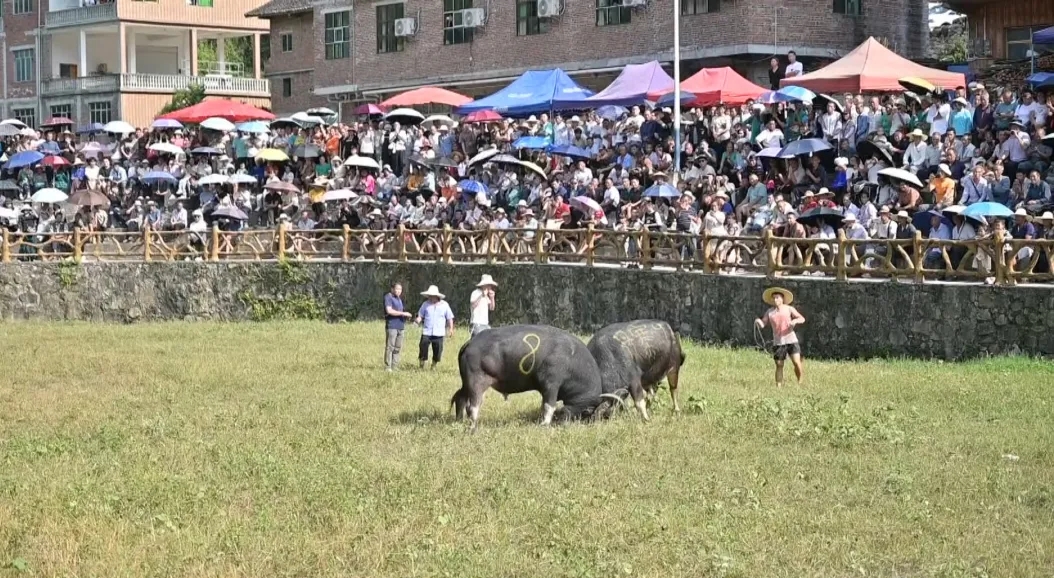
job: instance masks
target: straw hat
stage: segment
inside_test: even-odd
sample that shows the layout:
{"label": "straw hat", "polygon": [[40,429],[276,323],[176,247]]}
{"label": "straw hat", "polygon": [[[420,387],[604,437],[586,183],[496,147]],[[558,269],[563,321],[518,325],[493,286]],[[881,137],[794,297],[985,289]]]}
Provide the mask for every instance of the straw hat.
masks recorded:
{"label": "straw hat", "polygon": [[952,172],[948,164],[944,163],[940,163],[938,167],[938,170],[943,173],[951,177],[952,173]]}
{"label": "straw hat", "polygon": [[815,195],[812,190],[808,190],[804,193],[803,198],[811,198],[815,196]]}
{"label": "straw hat", "polygon": [[906,211],[902,210],[897,212],[896,217],[896,218],[901,219],[910,219],[911,217]]}
{"label": "straw hat", "polygon": [[483,274],[481,279],[477,286],[478,287],[484,287],[488,286],[497,287],[497,283],[492,279],[491,275],[487,274]]}
{"label": "straw hat", "polygon": [[430,285],[427,290],[421,293],[422,296],[431,297],[437,297],[441,299],[445,299],[445,295],[439,292],[438,288],[434,285]]}
{"label": "straw hat", "polygon": [[920,137],[925,138],[925,135],[921,129],[916,129],[911,132],[909,136],[914,137]]}
{"label": "straw hat", "polygon": [[882,206],[879,211],[879,214],[889,214],[891,211],[889,207],[887,206]]}
{"label": "straw hat", "polygon": [[1050,212],[1051,211],[1046,211],[1040,216],[1035,219],[1041,221],[1054,221],[1054,213]]}
{"label": "straw hat", "polygon": [[834,196],[834,193],[830,191],[827,187],[822,187],[819,191],[816,196]]}
{"label": "straw hat", "polygon": [[969,102],[964,98],[962,97],[958,97],[952,102],[960,104],[964,106],[969,106]]}
{"label": "straw hat", "polygon": [[794,297],[792,292],[784,288],[778,287],[770,287],[764,291],[762,298],[765,303],[771,306],[775,306],[774,299],[774,294],[779,294],[783,296],[784,304],[788,305],[793,303]]}
{"label": "straw hat", "polygon": [[843,218],[843,222],[846,223],[852,223],[857,222],[857,218],[855,214],[851,213],[847,213]]}
{"label": "straw hat", "polygon": [[1016,217],[1025,217],[1027,221],[1031,219],[1031,215],[1023,208],[1018,208],[1014,213],[1015,218]]}

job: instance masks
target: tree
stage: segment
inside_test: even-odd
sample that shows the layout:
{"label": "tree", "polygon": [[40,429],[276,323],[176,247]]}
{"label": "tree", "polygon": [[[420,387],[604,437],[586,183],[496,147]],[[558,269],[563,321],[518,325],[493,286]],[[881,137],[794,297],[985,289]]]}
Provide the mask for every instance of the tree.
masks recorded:
{"label": "tree", "polygon": [[[251,36],[242,36],[223,39],[225,50],[225,61],[228,66],[234,65],[235,73],[251,74],[254,69],[253,56],[253,40]],[[204,74],[209,72],[228,73],[224,70],[216,70],[218,62],[217,39],[201,39],[198,45],[198,66],[199,74]]]}
{"label": "tree", "polygon": [[930,41],[931,51],[934,57],[943,62],[960,63],[966,62],[968,57],[968,36],[965,17],[958,20],[938,27],[930,31]]}
{"label": "tree", "polygon": [[167,114],[202,102],[205,98],[205,89],[203,85],[199,84],[191,84],[185,89],[177,90],[174,94],[171,101],[162,108],[158,115]]}

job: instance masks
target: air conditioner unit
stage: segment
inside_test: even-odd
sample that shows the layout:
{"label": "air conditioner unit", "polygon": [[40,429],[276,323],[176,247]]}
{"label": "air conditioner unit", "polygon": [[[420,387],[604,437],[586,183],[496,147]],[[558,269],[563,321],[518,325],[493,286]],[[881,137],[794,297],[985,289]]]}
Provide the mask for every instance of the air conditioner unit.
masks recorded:
{"label": "air conditioner unit", "polygon": [[401,18],[395,20],[395,37],[407,37],[414,36],[417,30],[416,19],[412,18]]}
{"label": "air conditioner unit", "polygon": [[547,18],[556,17],[561,14],[561,0],[537,0],[537,5],[536,7],[538,18]]}
{"label": "air conditioner unit", "polygon": [[462,26],[466,28],[476,28],[481,27],[485,24],[486,15],[485,10],[481,8],[471,8],[460,11],[462,12]]}
{"label": "air conditioner unit", "polygon": [[622,0],[622,6],[627,7],[643,7],[647,5],[647,0]]}

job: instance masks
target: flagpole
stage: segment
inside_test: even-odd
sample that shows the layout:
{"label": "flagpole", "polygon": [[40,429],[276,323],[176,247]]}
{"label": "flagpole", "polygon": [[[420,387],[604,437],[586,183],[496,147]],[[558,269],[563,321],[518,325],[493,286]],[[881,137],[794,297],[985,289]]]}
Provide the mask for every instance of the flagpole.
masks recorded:
{"label": "flagpole", "polygon": [[673,18],[674,35],[673,40],[673,66],[674,74],[673,78],[675,83],[674,92],[673,126],[675,141],[675,170],[677,174],[671,179],[675,184],[679,178],[681,169],[681,94],[680,83],[681,79],[680,68],[680,0],[672,1],[674,13]]}

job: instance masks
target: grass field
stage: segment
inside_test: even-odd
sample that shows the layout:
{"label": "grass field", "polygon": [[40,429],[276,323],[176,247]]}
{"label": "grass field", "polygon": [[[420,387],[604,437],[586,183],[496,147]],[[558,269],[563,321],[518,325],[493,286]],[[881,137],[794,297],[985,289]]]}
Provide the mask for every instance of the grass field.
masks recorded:
{"label": "grass field", "polygon": [[323,577],[784,577],[1050,577],[1054,571],[1054,370],[1047,361],[1003,358],[960,365],[899,361],[844,363],[807,362],[808,386],[773,389],[768,358],[762,353],[690,346],[682,380],[684,413],[674,417],[665,390],[649,425],[628,412],[607,423],[540,428],[535,393],[509,399],[488,393],[476,436],[448,420],[447,402],[459,383],[454,356],[466,333],[462,330],[439,372],[379,370],[383,341],[380,324],[293,324],[2,325],[0,400],[0,576],[139,577],[169,576]]}

